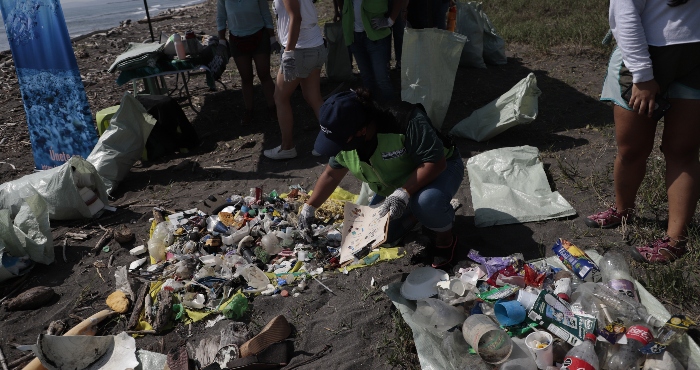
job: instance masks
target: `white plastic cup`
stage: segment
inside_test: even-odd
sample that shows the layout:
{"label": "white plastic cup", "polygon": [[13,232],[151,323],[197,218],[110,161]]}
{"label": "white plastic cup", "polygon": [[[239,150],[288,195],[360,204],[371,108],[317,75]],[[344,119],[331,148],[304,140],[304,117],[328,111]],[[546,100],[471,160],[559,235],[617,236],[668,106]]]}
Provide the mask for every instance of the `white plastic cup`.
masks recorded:
{"label": "white plastic cup", "polygon": [[298,253],[298,260],[301,261],[307,261],[307,251],[303,250],[299,250]]}
{"label": "white plastic cup", "polygon": [[516,300],[522,304],[525,309],[529,311],[533,308],[535,303],[538,296],[537,294],[532,293],[522,289],[520,290],[519,290],[517,295]]}
{"label": "white plastic cup", "polygon": [[[553,338],[551,334],[543,331],[537,331],[527,335],[525,342],[528,349],[532,352],[535,357],[535,361],[538,369],[547,369],[548,367],[553,365]],[[544,343],[549,343],[545,348],[537,348],[535,342]]]}
{"label": "white plastic cup", "polygon": [[513,342],[509,336],[486,315],[476,314],[468,317],[463,324],[462,331],[465,340],[486,363],[493,364],[498,364],[502,363],[508,359],[513,349]]}

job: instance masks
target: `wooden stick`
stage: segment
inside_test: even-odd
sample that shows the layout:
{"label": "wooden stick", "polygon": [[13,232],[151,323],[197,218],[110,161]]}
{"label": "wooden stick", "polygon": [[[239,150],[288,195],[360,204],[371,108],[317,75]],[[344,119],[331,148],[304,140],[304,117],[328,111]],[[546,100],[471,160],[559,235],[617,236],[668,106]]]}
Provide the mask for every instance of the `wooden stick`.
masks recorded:
{"label": "wooden stick", "polygon": [[4,355],[2,351],[2,349],[0,346],[0,365],[2,365],[3,370],[9,370]]}
{"label": "wooden stick", "polygon": [[153,334],[157,334],[155,330],[141,330],[137,331],[126,331],[127,334],[132,335],[138,335]]}
{"label": "wooden stick", "polygon": [[126,328],[130,329],[136,326],[142,309],[143,309],[145,297],[149,291],[150,287],[150,283],[143,283],[143,284],[138,293],[131,316]]}
{"label": "wooden stick", "polygon": [[113,232],[111,229],[107,229],[104,235],[100,238],[95,246],[92,250],[91,252],[97,255],[102,248],[111,240],[113,236]]}
{"label": "wooden stick", "polygon": [[12,368],[16,367],[29,360],[36,356],[32,353],[30,353],[19,358],[8,364],[8,367]]}

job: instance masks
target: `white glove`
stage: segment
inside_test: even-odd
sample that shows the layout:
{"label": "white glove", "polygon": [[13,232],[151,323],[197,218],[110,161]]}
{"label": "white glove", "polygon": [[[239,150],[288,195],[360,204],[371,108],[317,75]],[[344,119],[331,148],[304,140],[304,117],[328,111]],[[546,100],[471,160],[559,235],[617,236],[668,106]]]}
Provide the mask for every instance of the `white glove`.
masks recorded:
{"label": "white glove", "polygon": [[284,51],[282,55],[281,66],[284,79],[287,82],[293,81],[297,78],[296,73],[295,59],[295,55],[293,50],[289,51]]}
{"label": "white glove", "polygon": [[395,190],[392,194],[387,197],[380,206],[379,216],[384,217],[388,212],[390,215],[390,219],[396,219],[402,216],[406,209],[408,205],[410,196],[406,190],[401,188]]}
{"label": "white glove", "polygon": [[393,26],[394,22],[390,17],[382,18],[384,17],[378,17],[371,19],[371,25],[374,30],[384,29],[385,28],[389,28]]}
{"label": "white glove", "polygon": [[305,203],[302,208],[299,214],[298,219],[298,229],[303,230],[310,229],[312,224],[315,222],[315,212],[316,208],[310,205]]}

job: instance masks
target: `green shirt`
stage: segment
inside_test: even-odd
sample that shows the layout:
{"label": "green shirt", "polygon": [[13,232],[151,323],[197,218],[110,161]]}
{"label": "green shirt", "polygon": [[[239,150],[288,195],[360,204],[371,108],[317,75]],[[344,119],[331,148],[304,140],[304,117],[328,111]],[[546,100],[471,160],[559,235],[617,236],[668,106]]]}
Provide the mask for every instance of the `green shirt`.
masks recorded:
{"label": "green shirt", "polygon": [[384,130],[379,129],[377,135],[378,143],[377,148],[367,162],[360,160],[356,151],[341,151],[337,156],[329,158],[329,167],[336,169],[347,168],[360,180],[368,183],[374,192],[385,196],[404,185],[410,175],[420,164],[428,162],[436,162],[446,157],[450,158],[454,152],[454,146],[445,147],[425,113],[420,109],[415,109],[408,115],[406,124]]}
{"label": "green shirt", "polygon": [[346,46],[350,46],[354,41],[354,18],[353,1],[362,1],[361,8],[362,21],[364,26],[365,32],[370,40],[375,41],[388,37],[391,33],[391,28],[385,28],[377,30],[373,29],[370,22],[372,18],[381,17],[385,17],[389,10],[388,4],[388,0],[345,0],[343,6],[341,19]]}

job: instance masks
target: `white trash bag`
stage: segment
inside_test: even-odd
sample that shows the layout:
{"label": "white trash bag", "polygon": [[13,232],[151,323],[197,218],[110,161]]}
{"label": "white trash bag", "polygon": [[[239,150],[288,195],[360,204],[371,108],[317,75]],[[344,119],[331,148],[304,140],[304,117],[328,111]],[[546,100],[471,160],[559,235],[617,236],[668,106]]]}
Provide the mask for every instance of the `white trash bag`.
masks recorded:
{"label": "white trash bag", "polygon": [[467,162],[467,168],[475,217],[474,222],[477,227],[481,227],[537,221],[575,215],[576,211],[571,206],[559,193],[551,191],[537,148],[530,146],[521,146],[491,150],[470,158]]}
{"label": "white trash bag", "polygon": [[541,90],[537,86],[535,74],[531,73],[507,92],[485,106],[475,111],[452,128],[450,135],[457,137],[468,138],[480,142],[488,140],[516,125],[532,122],[538,115],[538,98],[541,94]]}
{"label": "white trash bag", "polygon": [[457,11],[455,32],[467,37],[467,42],[462,50],[459,65],[464,67],[487,68],[483,56],[484,48],[484,30],[485,28],[484,21],[481,15],[481,11],[482,4],[476,2],[458,1],[456,4]]}
{"label": "white trash bag", "polygon": [[16,180],[0,185],[0,209],[10,209],[12,214],[16,214],[24,201],[20,191],[27,185],[31,186],[44,200],[48,209],[48,215],[51,220],[69,220],[93,217],[108,201],[107,192],[105,186],[93,165],[78,156],[74,156],[60,166],[28,175]]}
{"label": "white trash bag", "polygon": [[402,63],[401,68],[401,100],[411,103],[419,103],[423,105],[434,127],[440,131],[450,103],[461,51],[467,38],[463,35],[443,30],[433,29],[414,29],[406,28],[404,35]]}
{"label": "white trash bag", "polygon": [[112,193],[128,173],[135,162],[141,158],[148,136],[156,123],[156,119],[147,113],[146,109],[128,92],[123,96],[119,109],[112,118],[109,125],[86,160],[93,164],[102,178],[107,188],[107,193]]}

